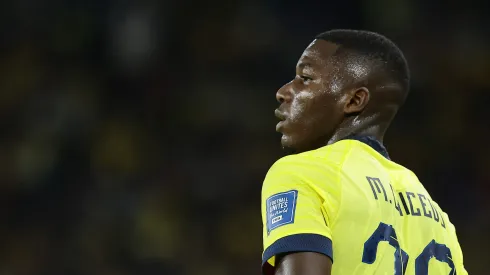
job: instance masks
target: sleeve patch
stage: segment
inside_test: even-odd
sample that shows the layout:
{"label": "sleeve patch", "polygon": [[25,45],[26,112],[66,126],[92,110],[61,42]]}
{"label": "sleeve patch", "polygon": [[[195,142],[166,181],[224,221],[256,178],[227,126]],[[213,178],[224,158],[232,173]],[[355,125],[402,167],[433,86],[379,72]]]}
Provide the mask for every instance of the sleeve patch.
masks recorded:
{"label": "sleeve patch", "polygon": [[297,189],[285,192],[280,193],[270,196],[266,201],[267,228],[268,235],[274,229],[284,225],[294,223],[294,218],[295,214],[296,202],[298,193]]}

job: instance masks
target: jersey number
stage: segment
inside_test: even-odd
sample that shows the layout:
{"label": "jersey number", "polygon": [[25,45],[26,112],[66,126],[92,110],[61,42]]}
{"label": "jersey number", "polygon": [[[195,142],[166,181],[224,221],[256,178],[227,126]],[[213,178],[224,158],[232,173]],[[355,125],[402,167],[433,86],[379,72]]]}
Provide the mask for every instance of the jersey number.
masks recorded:
{"label": "jersey number", "polygon": [[[368,264],[373,264],[376,259],[378,245],[381,241],[385,241],[395,248],[394,259],[395,257],[394,265],[395,275],[401,275],[405,274],[407,264],[409,257],[407,253],[402,249],[400,247],[397,238],[395,230],[392,226],[381,222],[378,227],[371,236],[365,243],[362,258],[362,262]],[[434,258],[439,261],[447,263],[451,269],[450,275],[456,275],[455,267],[452,258],[450,250],[446,245],[437,243],[434,239],[424,248],[422,253],[415,259],[415,275],[428,275],[428,265],[431,258]]]}

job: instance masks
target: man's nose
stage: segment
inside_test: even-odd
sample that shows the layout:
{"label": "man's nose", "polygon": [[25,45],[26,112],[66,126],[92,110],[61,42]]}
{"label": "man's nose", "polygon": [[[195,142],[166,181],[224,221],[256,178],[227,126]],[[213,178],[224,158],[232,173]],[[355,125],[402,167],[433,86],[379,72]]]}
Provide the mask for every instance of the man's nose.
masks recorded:
{"label": "man's nose", "polygon": [[290,82],[286,84],[279,89],[276,94],[276,98],[279,103],[288,102],[292,101],[291,100],[292,93],[291,92],[291,86],[290,88],[291,82]]}

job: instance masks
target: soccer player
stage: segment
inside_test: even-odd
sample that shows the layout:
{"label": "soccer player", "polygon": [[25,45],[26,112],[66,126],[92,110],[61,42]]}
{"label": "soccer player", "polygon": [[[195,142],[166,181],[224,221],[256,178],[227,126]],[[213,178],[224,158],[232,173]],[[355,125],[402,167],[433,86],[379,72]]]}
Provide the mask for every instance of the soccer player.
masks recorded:
{"label": "soccer player", "polygon": [[462,252],[456,236],[456,232],[447,215],[431,197],[413,172],[391,160],[383,144],[383,137],[393,118],[406,99],[409,89],[409,70],[404,56],[398,47],[386,37],[372,32],[351,30],[333,30],[321,34],[305,49],[296,66],[296,76],[275,94],[281,106],[274,112],[280,120],[275,129],[282,134],[281,142],[283,147],[292,150],[294,154],[281,158],[268,171],[262,187],[262,205],[264,250],[262,264],[263,274],[288,275],[349,275],[354,274],[465,275]]}

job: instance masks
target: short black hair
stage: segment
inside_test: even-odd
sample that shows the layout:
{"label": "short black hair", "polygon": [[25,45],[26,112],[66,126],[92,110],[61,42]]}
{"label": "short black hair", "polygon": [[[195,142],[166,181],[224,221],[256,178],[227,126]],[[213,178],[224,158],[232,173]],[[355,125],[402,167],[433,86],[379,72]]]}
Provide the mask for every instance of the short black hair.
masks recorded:
{"label": "short black hair", "polygon": [[338,45],[339,47],[334,55],[349,54],[359,55],[370,61],[380,64],[384,75],[392,81],[400,86],[404,99],[409,92],[410,74],[408,65],[403,53],[396,44],[386,37],[378,33],[361,30],[335,29],[316,35],[316,39],[324,40]]}

